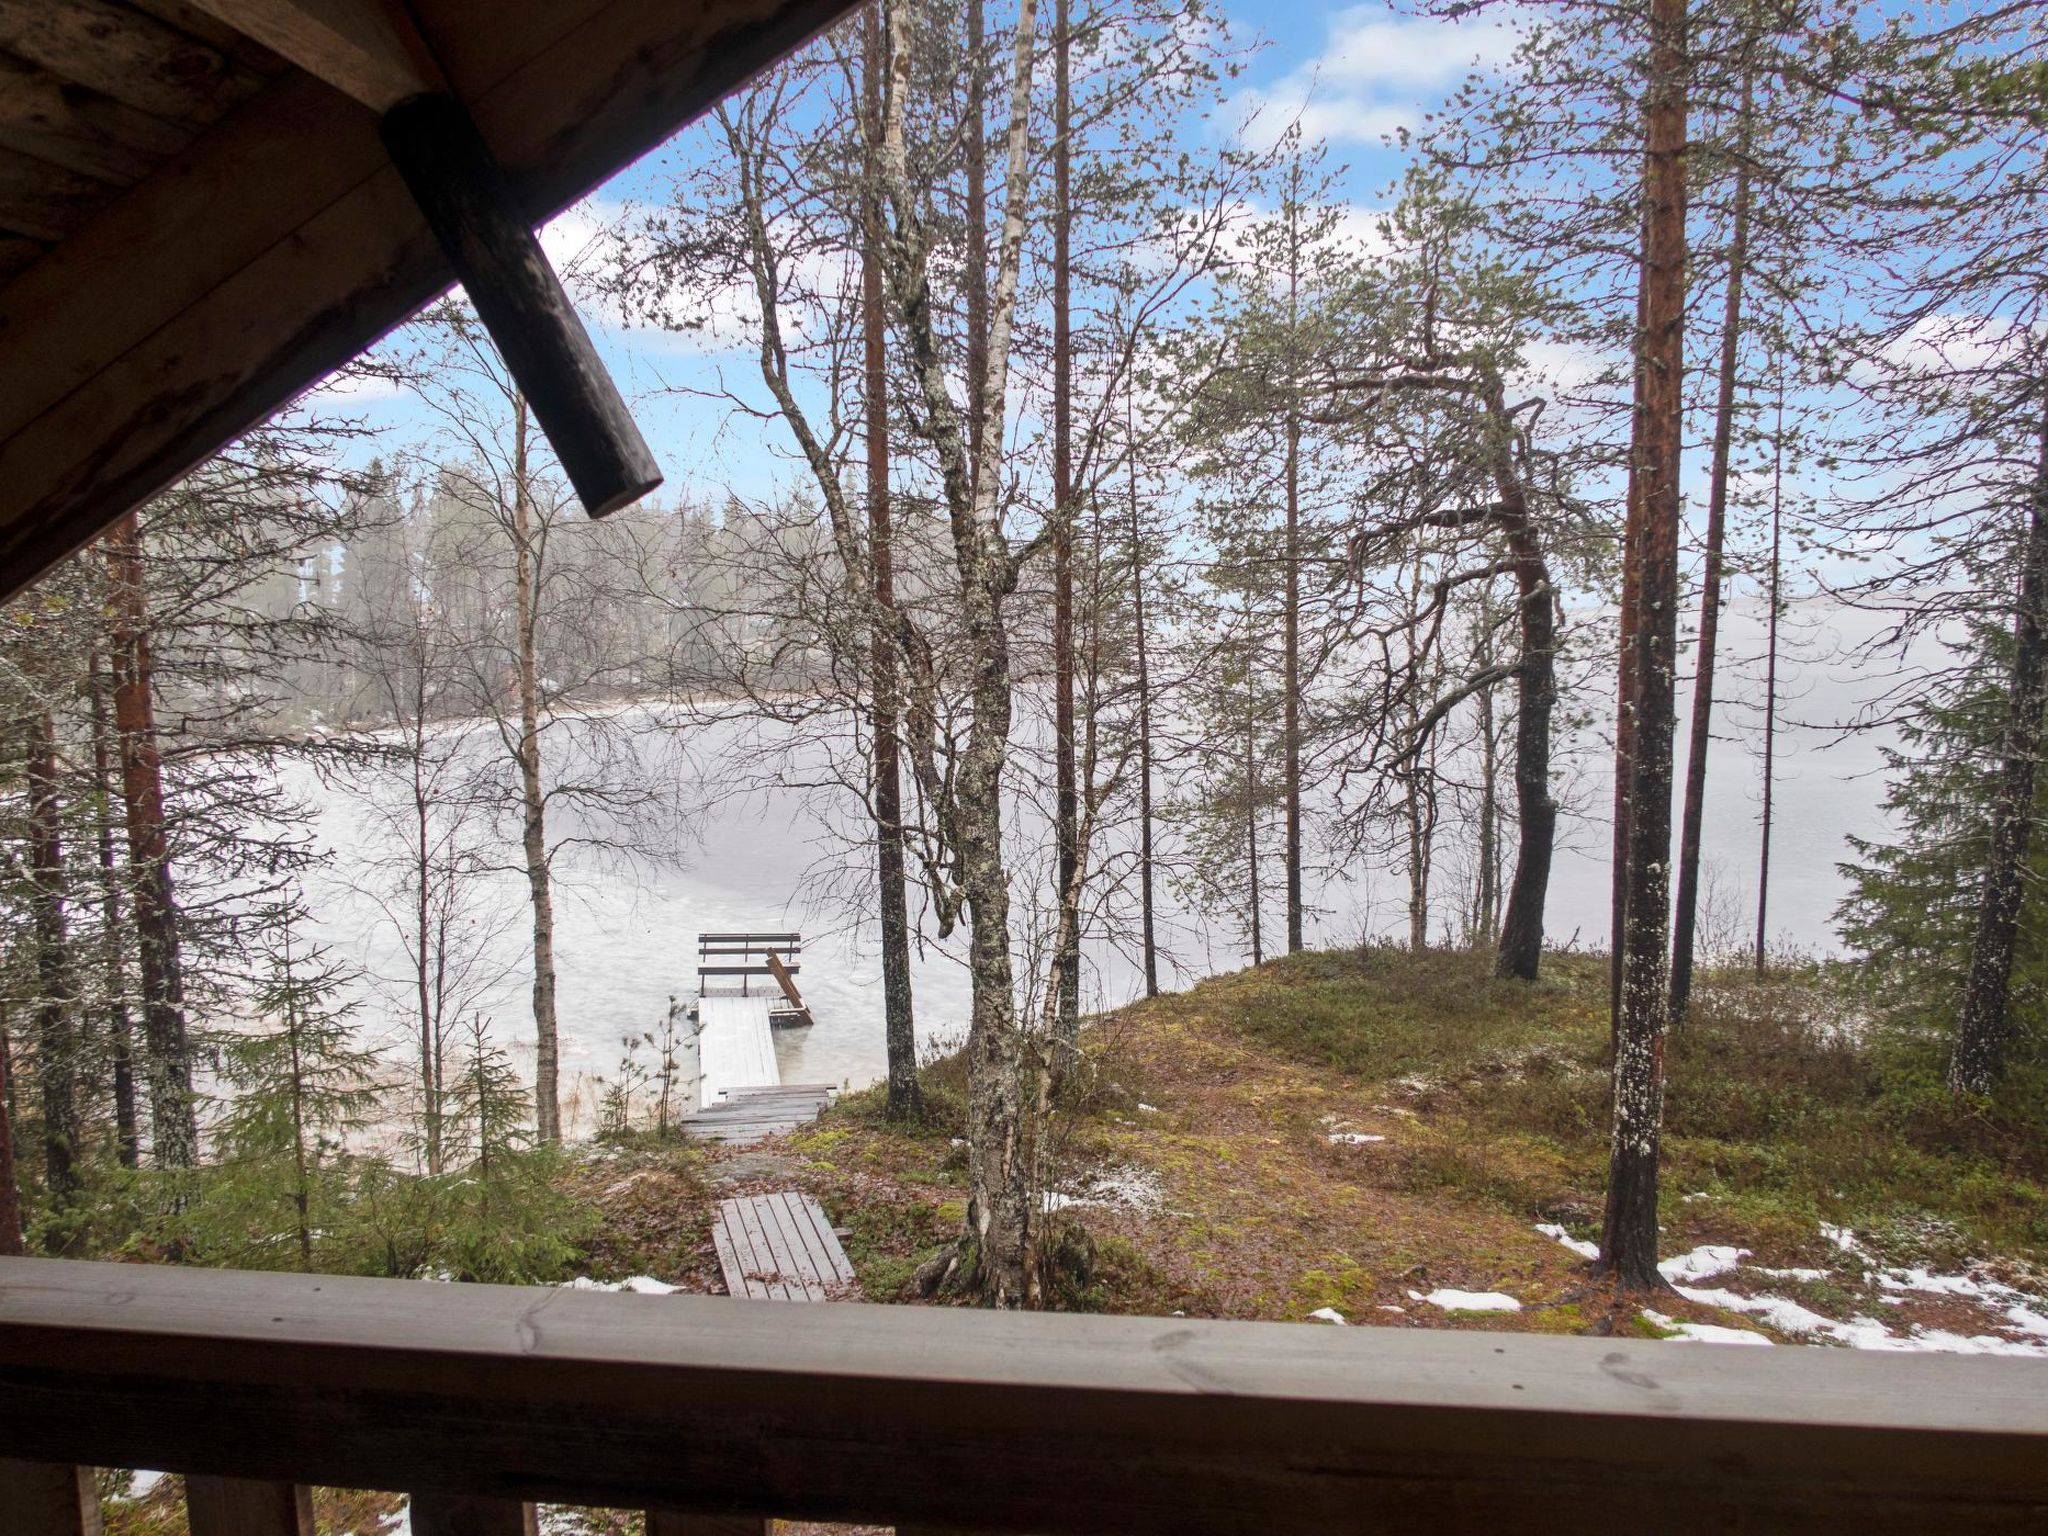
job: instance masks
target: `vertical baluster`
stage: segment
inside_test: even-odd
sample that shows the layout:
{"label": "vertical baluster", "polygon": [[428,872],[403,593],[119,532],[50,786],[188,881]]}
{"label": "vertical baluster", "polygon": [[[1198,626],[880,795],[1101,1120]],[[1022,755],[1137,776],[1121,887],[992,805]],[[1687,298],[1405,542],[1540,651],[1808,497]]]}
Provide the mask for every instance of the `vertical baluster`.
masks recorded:
{"label": "vertical baluster", "polygon": [[411,1496],[410,1523],[413,1536],[538,1536],[535,1506],[516,1501],[476,1496],[417,1493]]}
{"label": "vertical baluster", "polygon": [[646,1536],[773,1536],[773,1521],[761,1517],[701,1514],[649,1509],[646,1514]]}
{"label": "vertical baluster", "polygon": [[104,1526],[91,1468],[0,1458],[0,1536],[100,1536]]}
{"label": "vertical baluster", "polygon": [[310,1489],[286,1483],[214,1477],[188,1476],[185,1481],[190,1536],[315,1536]]}

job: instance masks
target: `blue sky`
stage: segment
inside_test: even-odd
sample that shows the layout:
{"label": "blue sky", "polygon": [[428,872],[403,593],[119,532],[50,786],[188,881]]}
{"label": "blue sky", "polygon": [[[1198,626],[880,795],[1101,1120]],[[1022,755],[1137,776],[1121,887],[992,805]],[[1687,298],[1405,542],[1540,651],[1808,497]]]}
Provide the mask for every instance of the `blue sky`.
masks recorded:
{"label": "blue sky", "polygon": [[[1508,26],[1492,20],[1454,24],[1400,14],[1381,1],[1339,6],[1256,4],[1222,7],[1222,18],[1249,58],[1224,111],[1209,123],[1188,125],[1190,135],[1238,133],[1264,141],[1298,118],[1307,137],[1328,143],[1331,162],[1348,166],[1343,187],[1364,222],[1400,169],[1401,155],[1382,147],[1382,135],[1422,126],[1424,113],[1461,80],[1474,63],[1497,64],[1511,47]],[[794,477],[784,438],[773,425],[729,418],[726,409],[689,393],[725,384],[752,395],[760,393],[751,353],[744,345],[728,350],[706,340],[622,326],[600,306],[584,302],[584,315],[668,478],[659,499],[719,500],[728,487],[748,496],[765,496]],[[625,204],[662,199],[678,157],[690,153],[694,131],[686,129],[679,138],[621,173],[542,232],[557,267],[568,272],[585,253],[598,226]],[[362,455],[421,446],[431,427],[416,402],[373,384],[329,390],[321,403],[381,429],[382,444],[366,444]]]}

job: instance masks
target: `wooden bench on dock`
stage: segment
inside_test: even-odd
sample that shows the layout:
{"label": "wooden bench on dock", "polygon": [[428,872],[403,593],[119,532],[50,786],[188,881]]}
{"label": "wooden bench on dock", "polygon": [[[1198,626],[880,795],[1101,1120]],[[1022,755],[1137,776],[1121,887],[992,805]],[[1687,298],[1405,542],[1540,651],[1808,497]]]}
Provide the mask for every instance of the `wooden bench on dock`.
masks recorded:
{"label": "wooden bench on dock", "polygon": [[[764,994],[771,999],[771,1024],[810,1026],[814,1021],[794,978],[801,972],[801,934],[794,932],[699,933],[699,996],[710,996],[712,985],[738,979],[740,996],[751,996],[751,982],[764,977],[775,983],[775,989]],[[781,1007],[773,1004],[779,993]]]}
{"label": "wooden bench on dock", "polygon": [[721,1200],[712,1235],[730,1296],[755,1299],[823,1302],[844,1291],[855,1279],[853,1267],[820,1205],[811,1196],[795,1191]]}

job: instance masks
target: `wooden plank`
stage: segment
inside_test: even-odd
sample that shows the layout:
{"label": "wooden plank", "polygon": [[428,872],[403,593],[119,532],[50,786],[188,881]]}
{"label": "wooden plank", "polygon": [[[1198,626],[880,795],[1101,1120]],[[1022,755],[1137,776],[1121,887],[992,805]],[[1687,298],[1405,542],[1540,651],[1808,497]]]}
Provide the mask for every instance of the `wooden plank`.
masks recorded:
{"label": "wooden plank", "polygon": [[517,1500],[428,1492],[412,1494],[408,1516],[412,1536],[537,1536],[537,1512],[534,1505]]}
{"label": "wooden plank", "polygon": [[727,1213],[729,1230],[744,1235],[740,1250],[747,1264],[746,1277],[748,1291],[773,1300],[800,1300],[800,1286],[787,1275],[763,1225],[760,1212],[748,1201],[721,1202]]}
{"label": "wooden plank", "polygon": [[[303,74],[291,71],[0,291],[0,342],[10,386],[0,393],[0,596],[10,595],[46,565],[88,541],[125,510],[346,360],[449,282],[449,269],[360,107]],[[546,217],[848,8],[847,0],[519,0],[419,0],[411,9],[534,220]]]}
{"label": "wooden plank", "polygon": [[194,0],[203,10],[376,112],[384,112],[409,96],[441,88],[441,81],[425,76],[412,50],[394,29],[390,12],[367,0]]}
{"label": "wooden plank", "polygon": [[103,1528],[101,1510],[90,1466],[0,1458],[0,1536],[101,1536]]}
{"label": "wooden plank", "polygon": [[190,1536],[314,1536],[314,1523],[310,1489],[293,1483],[216,1477],[190,1476],[184,1482]]}
{"label": "wooden plank", "polygon": [[356,1487],[401,1488],[608,1507],[744,1511],[787,1518],[1035,1531],[1251,1536],[1281,1524],[1394,1535],[1555,1528],[1559,1511],[1606,1528],[1657,1531],[2039,1532],[2048,1518],[2048,1362],[1809,1349],[1734,1350],[1645,1340],[823,1304],[781,1307],[714,1297],[630,1295],[0,1258],[0,1443],[26,1457]]}
{"label": "wooden plank", "polygon": [[89,177],[0,145],[0,228],[41,241],[58,241],[98,211],[105,196],[105,187]]}
{"label": "wooden plank", "polygon": [[816,1266],[804,1243],[802,1233],[789,1212],[786,1196],[778,1192],[756,1198],[754,1205],[755,1218],[763,1229],[778,1271],[782,1275],[791,1299],[815,1302],[825,1299],[825,1287],[816,1272]]}
{"label": "wooden plank", "polygon": [[0,144],[117,186],[133,184],[191,141],[192,131],[66,81],[22,59],[0,53]]}
{"label": "wooden plank", "polygon": [[195,125],[209,124],[257,89],[262,82],[220,53],[130,7],[103,0],[67,0],[58,6],[38,0],[0,0],[0,48],[139,110]]}
{"label": "wooden plank", "polygon": [[759,1279],[760,1267],[754,1258],[751,1243],[735,1217],[721,1208],[714,1221],[713,1240],[729,1296],[743,1298],[774,1299],[765,1280]]}

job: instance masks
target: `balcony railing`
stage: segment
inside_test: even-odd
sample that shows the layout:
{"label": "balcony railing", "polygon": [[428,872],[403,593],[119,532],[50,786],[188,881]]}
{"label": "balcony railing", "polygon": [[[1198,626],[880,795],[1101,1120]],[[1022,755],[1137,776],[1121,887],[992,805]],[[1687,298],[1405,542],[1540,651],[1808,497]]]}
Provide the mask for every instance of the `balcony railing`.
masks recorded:
{"label": "balcony railing", "polygon": [[302,1536],[307,1484],[412,1492],[414,1532],[491,1536],[527,1529],[533,1502],[651,1510],[653,1536],[743,1530],[774,1516],[957,1530],[1130,1533],[1686,1531],[2048,1531],[2048,1362],[1481,1333],[1050,1315],[628,1295],[13,1259],[0,1260],[0,1492],[0,1536],[79,1536],[97,1521],[81,1466],[143,1467],[187,1474],[194,1536]]}

